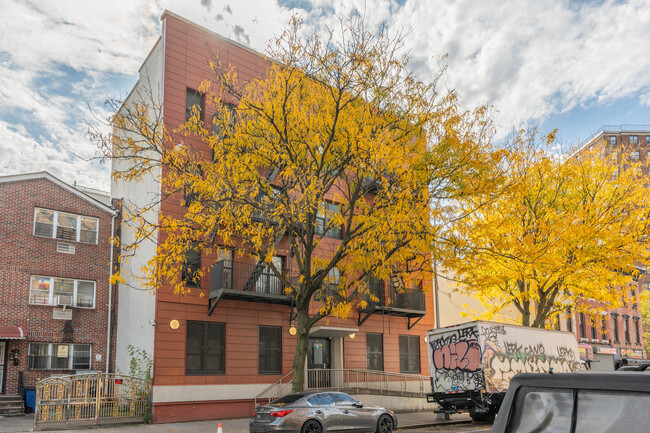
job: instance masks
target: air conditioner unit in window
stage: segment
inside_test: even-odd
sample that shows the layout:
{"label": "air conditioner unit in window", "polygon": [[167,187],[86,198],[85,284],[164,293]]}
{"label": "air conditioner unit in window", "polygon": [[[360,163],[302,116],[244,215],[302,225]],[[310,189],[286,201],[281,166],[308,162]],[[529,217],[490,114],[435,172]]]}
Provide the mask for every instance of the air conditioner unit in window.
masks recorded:
{"label": "air conditioner unit in window", "polygon": [[57,253],[75,254],[75,245],[70,244],[66,243],[62,243],[58,242],[57,245]]}
{"label": "air conditioner unit in window", "polygon": [[55,297],[55,302],[57,306],[63,306],[65,311],[65,307],[72,306],[73,304],[73,297],[71,296],[63,295],[59,295]]}

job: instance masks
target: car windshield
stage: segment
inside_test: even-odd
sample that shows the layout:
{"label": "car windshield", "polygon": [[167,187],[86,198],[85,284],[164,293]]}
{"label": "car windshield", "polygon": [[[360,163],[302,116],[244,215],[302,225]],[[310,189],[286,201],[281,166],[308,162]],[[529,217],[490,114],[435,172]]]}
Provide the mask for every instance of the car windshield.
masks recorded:
{"label": "car windshield", "polygon": [[305,396],[302,394],[290,394],[276,400],[271,404],[276,405],[290,404],[295,402]]}

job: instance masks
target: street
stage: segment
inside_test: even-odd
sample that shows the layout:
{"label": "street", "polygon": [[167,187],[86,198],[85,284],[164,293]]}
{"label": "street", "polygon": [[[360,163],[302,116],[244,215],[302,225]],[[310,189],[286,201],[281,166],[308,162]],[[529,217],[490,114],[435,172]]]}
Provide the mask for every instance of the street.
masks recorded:
{"label": "street", "polygon": [[434,426],[412,429],[400,429],[397,431],[404,433],[427,433],[450,432],[458,433],[467,432],[476,432],[489,433],[492,424],[471,422],[471,423],[454,424],[450,425]]}

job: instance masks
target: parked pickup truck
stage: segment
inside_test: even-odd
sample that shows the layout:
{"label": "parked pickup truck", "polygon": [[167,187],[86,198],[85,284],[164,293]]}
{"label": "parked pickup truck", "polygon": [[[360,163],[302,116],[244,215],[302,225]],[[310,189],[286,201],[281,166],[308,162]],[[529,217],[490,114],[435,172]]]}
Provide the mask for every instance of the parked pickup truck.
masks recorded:
{"label": "parked pickup truck", "polygon": [[482,321],[476,321],[432,330],[427,333],[429,368],[433,393],[427,395],[427,401],[438,404],[440,408],[435,412],[450,414],[464,412],[468,412],[472,419],[479,421],[492,421],[498,411],[513,376],[519,373],[572,372],[584,370],[584,365],[580,360],[576,337],[571,333]]}

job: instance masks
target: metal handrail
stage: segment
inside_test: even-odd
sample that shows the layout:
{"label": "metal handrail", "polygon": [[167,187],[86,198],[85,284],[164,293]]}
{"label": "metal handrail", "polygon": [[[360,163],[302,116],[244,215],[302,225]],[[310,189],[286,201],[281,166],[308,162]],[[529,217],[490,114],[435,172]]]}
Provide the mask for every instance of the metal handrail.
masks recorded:
{"label": "metal handrail", "polygon": [[[286,394],[282,394],[286,389],[287,386],[292,384],[293,380],[289,380],[285,383],[282,382],[288,378],[293,376],[293,371],[290,372],[281,377],[279,380],[272,384],[261,393],[255,397],[254,402],[256,408],[258,404],[258,400],[268,400],[268,404],[269,403],[281,397]],[[275,387],[279,387],[276,391],[267,396]]]}
{"label": "metal handrail", "polygon": [[383,394],[393,394],[425,397],[427,392],[430,381],[430,377],[412,374],[356,369],[306,369],[306,389],[330,390],[360,392],[369,392]]}

